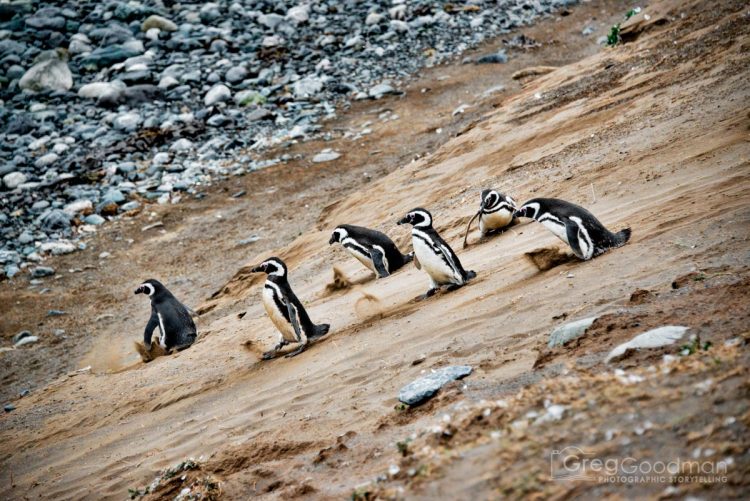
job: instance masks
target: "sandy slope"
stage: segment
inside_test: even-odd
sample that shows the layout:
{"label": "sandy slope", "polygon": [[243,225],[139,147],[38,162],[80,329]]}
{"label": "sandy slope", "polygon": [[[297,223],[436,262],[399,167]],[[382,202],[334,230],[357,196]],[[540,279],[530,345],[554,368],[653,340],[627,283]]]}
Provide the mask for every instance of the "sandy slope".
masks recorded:
{"label": "sandy slope", "polygon": [[[346,497],[354,487],[387,470],[394,442],[408,436],[457,398],[474,401],[509,390],[503,383],[523,384],[543,377],[532,369],[547,335],[562,315],[573,319],[594,314],[622,312],[634,289],[657,289],[694,269],[722,266],[730,274],[747,275],[750,184],[748,133],[749,10],[743,1],[727,1],[709,7],[707,2],[660,2],[670,22],[652,26],[635,41],[614,50],[604,50],[534,80],[432,154],[403,166],[322,210],[316,228],[307,228],[291,243],[246,260],[249,265],[270,254],[283,256],[291,270],[291,282],[315,321],[332,323],[331,335],[296,358],[259,363],[258,356],[276,336],[259,303],[260,279],[241,271],[201,306],[201,340],[189,351],[110,374],[80,374],[62,378],[24,400],[2,426],[2,471],[13,472],[14,487],[7,481],[0,486],[3,498],[42,496],[49,498],[122,498],[130,487],[146,485],[162,469],[188,457],[201,457],[230,498],[254,490],[279,499],[297,495]],[[463,228],[477,206],[480,189],[495,186],[521,200],[550,195],[585,205],[610,228],[633,227],[630,244],[587,263],[570,263],[540,273],[523,258],[523,252],[560,243],[538,224],[525,224],[492,240],[460,250]],[[389,233],[405,249],[409,243],[408,229],[394,225],[405,212],[417,205],[429,208],[443,237],[454,246],[465,266],[479,275],[468,287],[418,303],[412,300],[427,289],[426,275],[410,266],[386,280],[370,281],[356,261],[326,245],[330,230],[340,222],[363,224]],[[463,389],[403,417],[393,410],[399,388],[429,368],[448,364],[471,364],[476,370]],[[329,295],[325,289],[334,264],[363,284]],[[739,327],[726,324],[724,335]],[[593,356],[612,347],[596,347]]]}

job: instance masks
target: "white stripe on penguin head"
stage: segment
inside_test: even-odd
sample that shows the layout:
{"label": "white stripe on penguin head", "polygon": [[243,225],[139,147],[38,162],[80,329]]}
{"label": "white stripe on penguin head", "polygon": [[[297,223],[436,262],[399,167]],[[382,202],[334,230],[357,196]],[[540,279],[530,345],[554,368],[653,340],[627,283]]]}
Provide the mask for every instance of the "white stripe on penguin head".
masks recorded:
{"label": "white stripe on penguin head", "polygon": [[148,288],[149,292],[148,296],[151,297],[155,294],[155,289],[153,285],[149,283],[145,283],[141,284],[141,287],[145,287]]}

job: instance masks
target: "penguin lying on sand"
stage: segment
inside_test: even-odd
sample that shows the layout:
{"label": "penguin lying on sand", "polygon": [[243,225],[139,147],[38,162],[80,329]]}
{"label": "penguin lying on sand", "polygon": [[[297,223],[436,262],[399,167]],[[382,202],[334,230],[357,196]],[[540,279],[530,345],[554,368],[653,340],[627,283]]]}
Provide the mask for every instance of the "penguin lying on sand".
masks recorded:
{"label": "penguin lying on sand", "polygon": [[514,213],[517,207],[515,202],[512,198],[501,193],[493,189],[484,189],[481,194],[481,203],[479,211],[470,220],[466,230],[463,247],[467,247],[467,240],[471,225],[476,218],[479,217],[479,226],[481,235],[485,236],[502,232],[508,227],[516,223],[516,219]]}
{"label": "penguin lying on sand", "polygon": [[555,235],[570,246],[576,256],[584,260],[588,260],[601,254],[612,248],[622,247],[629,239],[631,234],[630,228],[626,228],[616,233],[611,232],[592,214],[582,207],[562,200],[550,198],[536,198],[526,202],[515,214],[516,217],[525,217],[533,219],[542,224]]}
{"label": "penguin lying on sand", "polygon": [[135,290],[135,294],[147,294],[151,301],[151,315],[144,331],[144,345],[146,350],[150,352],[153,331],[158,327],[160,333],[158,343],[160,347],[168,352],[173,349],[180,350],[187,348],[195,341],[197,334],[195,325],[187,308],[179,301],[173,295],[166,287],[157,280],[149,279],[144,282]]}
{"label": "penguin lying on sand", "polygon": [[380,232],[359,226],[343,224],[335,228],[329,241],[329,245],[339,242],[351,254],[364,265],[375,273],[380,278],[385,278],[412,260],[412,254],[403,255],[389,237]]}
{"label": "penguin lying on sand", "polygon": [[442,285],[447,285],[449,290],[454,290],[464,285],[477,275],[474,271],[466,271],[453,251],[432,226],[432,216],[427,210],[420,208],[415,208],[396,224],[411,224],[415,266],[419,269],[423,268],[430,278],[430,288],[422,298],[427,298],[433,295]]}
{"label": "penguin lying on sand", "polygon": [[263,360],[274,358],[279,350],[286,345],[292,343],[300,343],[299,347],[285,356],[292,357],[304,351],[310,341],[323,336],[328,333],[330,326],[326,324],[317,325],[313,324],[305,309],[292,290],[287,278],[287,268],[283,261],[275,256],[266,260],[251,270],[253,272],[263,272],[267,274],[262,296],[265,309],[272,322],[280,333],[280,339],[277,345],[271,350],[263,354]]}

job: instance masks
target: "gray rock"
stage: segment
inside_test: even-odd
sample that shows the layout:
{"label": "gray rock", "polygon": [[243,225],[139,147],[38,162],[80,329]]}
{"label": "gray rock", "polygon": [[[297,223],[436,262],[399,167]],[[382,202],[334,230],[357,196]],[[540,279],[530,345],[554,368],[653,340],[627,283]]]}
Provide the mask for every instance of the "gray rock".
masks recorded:
{"label": "gray rock", "polygon": [[257,22],[262,25],[270,29],[274,29],[284,21],[284,17],[280,15],[273,13],[267,14],[262,14],[257,18]]}
{"label": "gray rock", "polygon": [[501,50],[496,53],[483,56],[476,59],[476,64],[500,64],[508,62],[508,57],[505,50]]}
{"label": "gray rock", "polygon": [[595,316],[582,319],[562,325],[557,327],[551,332],[548,344],[549,347],[555,347],[562,346],[572,340],[579,337],[584,334],[586,330],[598,317]]}
{"label": "gray rock", "polygon": [[7,413],[11,412],[17,408],[12,404],[10,403],[4,405],[4,411]]}
{"label": "gray rock", "polygon": [[158,15],[152,15],[143,21],[141,27],[141,31],[146,32],[151,29],[154,28],[167,32],[173,32],[178,30],[178,27],[175,23],[168,19]]}
{"label": "gray rock", "polygon": [[47,316],[53,317],[58,316],[63,316],[67,314],[65,311],[53,309],[52,310],[48,310]]}
{"label": "gray rock", "polygon": [[50,152],[37,159],[34,164],[38,168],[45,168],[51,165],[57,161],[59,157],[56,153]]}
{"label": "gray rock", "polygon": [[297,81],[291,86],[296,99],[303,99],[315,96],[323,90],[323,80],[314,75],[310,75]]}
{"label": "gray rock", "polygon": [[209,118],[206,123],[212,127],[220,127],[230,122],[229,118],[222,114],[217,114]]}
{"label": "gray rock", "polygon": [[403,403],[412,406],[417,405],[427,400],[433,396],[446,384],[454,380],[460,379],[469,375],[472,371],[471,366],[449,366],[437,370],[410,383],[402,388],[399,392],[398,399]]}
{"label": "gray rock", "polygon": [[368,90],[368,96],[374,99],[379,99],[385,95],[392,94],[401,94],[395,88],[388,84],[383,83],[374,86]]}
{"label": "gray rock", "polygon": [[664,326],[647,331],[616,347],[609,353],[605,360],[606,364],[624,357],[629,351],[641,348],[655,348],[670,345],[682,338],[688,329],[688,327],[680,326]]}
{"label": "gray rock", "polygon": [[45,231],[65,230],[70,227],[70,217],[67,213],[60,209],[53,209],[42,216],[40,220],[41,226]]}
{"label": "gray rock", "polygon": [[341,156],[339,153],[332,151],[322,151],[314,156],[312,159],[312,162],[317,163],[322,163],[332,161],[337,159]]}
{"label": "gray rock", "polygon": [[106,220],[101,216],[97,214],[92,214],[85,217],[84,220],[85,224],[95,225],[97,226],[103,224]]}
{"label": "gray rock", "polygon": [[25,72],[25,70],[22,66],[14,64],[10,66],[6,72],[7,79],[11,81],[21,78]]}
{"label": "gray rock", "polygon": [[155,154],[152,160],[152,164],[157,166],[162,165],[169,163],[170,159],[170,157],[169,153],[165,152],[160,152],[156,154]]}
{"label": "gray rock", "polygon": [[261,239],[258,235],[251,235],[250,237],[237,241],[238,246],[239,245],[247,245],[255,242]]}
{"label": "gray rock", "polygon": [[239,106],[247,106],[255,104],[264,104],[266,101],[266,97],[260,93],[256,91],[252,90],[245,90],[239,92],[235,94],[234,99],[235,104]]}
{"label": "gray rock", "polygon": [[5,175],[3,178],[3,183],[7,188],[12,190],[16,188],[20,185],[26,182],[28,178],[25,174],[16,171]]}
{"label": "gray rock", "polygon": [[206,94],[204,98],[204,104],[207,106],[211,106],[220,102],[226,101],[231,99],[231,92],[229,88],[222,84],[218,84],[211,88]]}
{"label": "gray rock", "polygon": [[371,12],[366,18],[365,20],[365,24],[368,25],[374,25],[378,24],[385,19],[385,16],[379,13],[375,12]]}
{"label": "gray rock", "polygon": [[140,55],[143,50],[137,50],[137,48],[123,45],[114,45],[106,47],[98,48],[94,50],[88,55],[81,59],[81,65],[86,68],[96,69],[101,68],[108,67],[132,57]]}
{"label": "gray rock", "polygon": [[142,118],[140,114],[136,112],[127,112],[116,117],[113,122],[114,129],[130,132],[137,130],[142,121]]}
{"label": "gray rock", "polygon": [[47,51],[42,53],[36,58],[35,63],[23,76],[19,82],[19,87],[24,90],[35,92],[46,90],[59,91],[65,91],[70,89],[73,85],[73,78],[62,51]]}
{"label": "gray rock", "polygon": [[101,199],[101,203],[109,204],[112,203],[119,204],[123,203],[126,199],[125,195],[121,191],[117,189],[110,189],[103,195]]}
{"label": "gray rock", "polygon": [[133,210],[140,208],[140,203],[136,201],[132,201],[126,203],[121,206],[121,211],[125,212]]}
{"label": "gray rock", "polygon": [[72,217],[81,212],[93,209],[93,203],[89,200],[85,199],[81,199],[75,201],[68,204],[63,207],[63,211],[67,214]]}
{"label": "gray rock", "polygon": [[69,43],[68,48],[68,52],[72,55],[76,55],[91,52],[93,48],[90,40],[86,35],[81,33],[77,33],[72,36]]}
{"label": "gray rock", "polygon": [[241,82],[247,78],[248,74],[247,69],[243,66],[234,66],[226,72],[224,77],[227,82],[234,84]]}

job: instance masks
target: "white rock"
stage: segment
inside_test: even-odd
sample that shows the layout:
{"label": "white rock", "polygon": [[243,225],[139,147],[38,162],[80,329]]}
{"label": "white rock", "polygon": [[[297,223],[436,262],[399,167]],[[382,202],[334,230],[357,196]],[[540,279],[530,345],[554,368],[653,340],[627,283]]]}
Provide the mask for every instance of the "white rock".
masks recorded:
{"label": "white rock", "polygon": [[150,28],[150,29],[146,31],[145,36],[148,40],[157,40],[161,31],[157,28]]}
{"label": "white rock", "polygon": [[394,32],[403,33],[407,32],[409,31],[409,27],[407,23],[403,21],[394,19],[390,21],[390,27]]}
{"label": "white rock", "polygon": [[292,88],[295,98],[299,99],[311,97],[319,93],[323,87],[323,83],[321,79],[314,75],[310,75],[295,82],[292,86]]}
{"label": "white rock", "polygon": [[170,156],[168,153],[164,152],[160,152],[153,156],[152,163],[154,165],[162,165],[168,163],[170,160]]}
{"label": "white rock", "polygon": [[142,32],[146,32],[154,28],[158,29],[162,31],[170,32],[177,31],[178,27],[175,23],[168,19],[158,15],[152,15],[143,21],[141,28]]}
{"label": "white rock", "polygon": [[91,52],[92,48],[90,39],[85,35],[81,33],[72,35],[68,47],[68,52],[72,55],[76,55]]}
{"label": "white rock", "polygon": [[81,199],[83,200],[77,200],[68,204],[63,207],[63,212],[64,212],[72,217],[79,213],[93,209],[93,204],[91,200]]}
{"label": "white rock", "polygon": [[177,151],[179,152],[192,150],[194,147],[193,142],[188,139],[184,138],[180,138],[171,145],[169,149],[171,151]]}
{"label": "white rock", "polygon": [[55,152],[50,152],[37,159],[35,162],[35,166],[39,168],[43,168],[53,164],[60,158]]}
{"label": "white rock", "polygon": [[379,23],[386,17],[381,14],[376,12],[372,12],[366,17],[365,21],[365,25],[374,25]]}
{"label": "white rock", "polygon": [[3,178],[3,182],[8,189],[14,189],[26,182],[28,178],[25,174],[16,171],[6,174]]}
{"label": "white rock", "polygon": [[68,145],[64,143],[56,143],[53,147],[53,152],[58,154],[62,154],[63,153],[69,149]]}
{"label": "white rock", "polygon": [[141,122],[141,116],[136,112],[128,112],[117,116],[113,121],[113,125],[115,129],[120,130],[131,132],[137,129]]}
{"label": "white rock", "polygon": [[406,15],[406,5],[397,5],[389,9],[389,14],[392,19],[399,20],[403,20]]}
{"label": "white rock", "polygon": [[322,151],[314,156],[312,160],[315,163],[322,163],[332,161],[337,159],[341,156],[339,153],[332,151]]}
{"label": "white rock", "polygon": [[73,81],[72,74],[66,62],[57,51],[48,51],[41,54],[36,59],[38,62],[31,67],[21,78],[18,85],[21,89],[36,92],[44,90],[69,90],[73,85]]}
{"label": "white rock", "polygon": [[670,345],[683,337],[688,328],[683,326],[665,326],[647,331],[616,347],[610,352],[606,358],[605,362],[610,362],[623,356],[629,349],[650,348],[655,348]]}
{"label": "white rock", "polygon": [[168,89],[173,87],[179,85],[179,81],[177,79],[170,75],[165,75],[167,76],[162,77],[158,85],[159,88]]}
{"label": "white rock", "polygon": [[73,243],[66,241],[57,241],[55,242],[46,242],[40,245],[40,250],[46,253],[50,253],[54,255],[59,255],[71,253],[77,249]]}
{"label": "white rock", "polygon": [[296,24],[300,24],[308,21],[310,12],[310,5],[306,4],[302,4],[291,8],[287,11],[286,18]]}
{"label": "white rock", "polygon": [[209,90],[206,94],[204,98],[204,104],[207,106],[211,106],[219,102],[227,101],[231,99],[231,93],[230,89],[226,86],[222,84],[217,84]]}
{"label": "white rock", "polygon": [[262,46],[269,48],[278,46],[283,45],[284,39],[277,35],[268,36],[264,37],[261,43]]}

